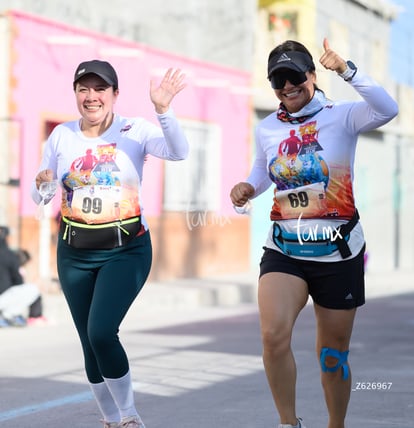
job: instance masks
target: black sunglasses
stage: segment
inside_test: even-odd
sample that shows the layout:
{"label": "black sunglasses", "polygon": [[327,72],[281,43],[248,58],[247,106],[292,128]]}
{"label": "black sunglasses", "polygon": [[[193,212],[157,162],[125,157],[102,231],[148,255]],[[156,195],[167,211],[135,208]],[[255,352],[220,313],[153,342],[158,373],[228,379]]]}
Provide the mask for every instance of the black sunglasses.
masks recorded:
{"label": "black sunglasses", "polygon": [[306,73],[302,72],[298,72],[293,70],[284,70],[282,71],[278,71],[271,75],[269,80],[273,89],[283,89],[285,85],[287,80],[293,85],[298,85],[304,83],[307,79]]}

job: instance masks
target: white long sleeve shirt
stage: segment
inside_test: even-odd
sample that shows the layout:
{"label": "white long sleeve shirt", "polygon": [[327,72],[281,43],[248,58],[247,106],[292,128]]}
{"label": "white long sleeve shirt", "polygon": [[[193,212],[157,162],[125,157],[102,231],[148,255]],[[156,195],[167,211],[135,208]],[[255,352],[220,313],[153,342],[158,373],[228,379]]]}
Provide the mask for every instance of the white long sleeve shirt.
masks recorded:
{"label": "white long sleeve shirt", "polygon": [[[168,160],[182,160],[188,156],[188,142],[171,108],[167,113],[157,115],[161,127],[151,123],[142,118],[128,118],[116,115],[110,127],[98,138],[89,138],[82,133],[78,121],[65,122],[55,127],[47,141],[39,170],[51,169],[62,188],[61,215],[76,221],[89,224],[110,222],[116,220],[140,216],[142,208],[141,193],[144,159],[149,155]],[[32,198],[36,203],[40,203],[41,197],[34,183],[32,189]],[[142,219],[146,228],[146,222]]]}
{"label": "white long sleeve shirt", "polygon": [[[283,230],[289,233],[302,234],[303,240],[308,240],[313,231],[337,227],[351,218],[355,210],[353,187],[353,173],[356,145],[359,134],[380,127],[397,115],[398,107],[396,103],[385,90],[369,77],[358,71],[350,83],[361,96],[363,100],[353,101],[327,102],[324,108],[305,122],[295,124],[278,120],[276,113],[272,113],[260,122],[256,129],[256,157],[250,174],[246,181],[255,188],[255,197],[262,193],[274,183],[274,198],[270,202],[270,219],[277,222]],[[360,251],[364,243],[362,228],[359,224],[352,231],[349,245],[354,257]],[[328,256],[319,257],[315,260],[332,261],[342,260],[340,253],[336,252]],[[278,250],[272,239],[272,227],[266,242],[267,247]]]}

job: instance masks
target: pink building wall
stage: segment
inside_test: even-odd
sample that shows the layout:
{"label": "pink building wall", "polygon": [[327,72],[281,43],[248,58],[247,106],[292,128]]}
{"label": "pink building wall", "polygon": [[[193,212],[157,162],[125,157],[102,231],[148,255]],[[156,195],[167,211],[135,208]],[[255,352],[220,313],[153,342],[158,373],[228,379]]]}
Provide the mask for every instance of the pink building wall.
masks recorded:
{"label": "pink building wall", "polygon": [[[75,67],[82,61],[92,59],[102,59],[110,61],[117,71],[120,84],[120,93],[115,110],[120,114],[128,116],[142,116],[156,123],[154,109],[149,97],[149,82],[151,78],[158,79],[169,67],[180,68],[186,73],[187,87],[174,99],[173,108],[178,118],[200,120],[218,124],[222,130],[222,158],[221,215],[235,216],[228,197],[230,189],[241,178],[240,171],[247,171],[249,161],[251,102],[249,92],[251,77],[249,73],[174,55],[142,45],[75,28],[19,12],[11,11],[10,18],[12,22],[13,36],[11,48],[11,81],[13,85],[10,116],[15,120],[21,121],[23,129],[20,143],[15,141],[16,148],[21,143],[20,175],[22,186],[21,213],[23,217],[34,216],[36,207],[30,199],[30,186],[40,160],[40,145],[45,136],[45,120],[53,120],[57,122],[79,118],[73,93],[72,82]],[[145,212],[148,217],[160,214],[162,199],[162,162],[152,158],[144,168],[144,194]]]}

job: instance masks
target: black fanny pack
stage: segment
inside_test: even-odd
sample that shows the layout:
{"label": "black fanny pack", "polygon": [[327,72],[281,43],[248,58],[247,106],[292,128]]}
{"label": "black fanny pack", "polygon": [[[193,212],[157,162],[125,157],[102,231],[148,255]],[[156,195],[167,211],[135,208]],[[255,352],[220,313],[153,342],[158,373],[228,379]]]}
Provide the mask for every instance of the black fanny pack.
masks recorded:
{"label": "black fanny pack", "polygon": [[141,228],[141,218],[137,217],[108,223],[98,224],[87,224],[75,222],[63,216],[60,225],[60,232],[63,240],[69,245],[75,248],[90,249],[111,249],[123,246],[129,242],[137,235]]}

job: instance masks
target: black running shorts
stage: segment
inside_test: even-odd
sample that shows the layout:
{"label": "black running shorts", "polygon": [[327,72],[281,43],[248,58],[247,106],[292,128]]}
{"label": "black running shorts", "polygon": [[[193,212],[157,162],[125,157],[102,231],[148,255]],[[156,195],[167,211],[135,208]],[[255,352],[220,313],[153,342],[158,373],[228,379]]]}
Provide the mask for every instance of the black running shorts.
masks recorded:
{"label": "black running shorts", "polygon": [[365,303],[364,259],[364,258],[365,245],[357,256],[351,259],[337,262],[325,262],[309,261],[290,257],[278,251],[264,247],[264,252],[260,264],[260,277],[266,273],[275,272],[281,272],[297,276],[305,280],[308,285],[309,293],[315,303],[323,307],[333,309],[349,309],[361,306]]}

